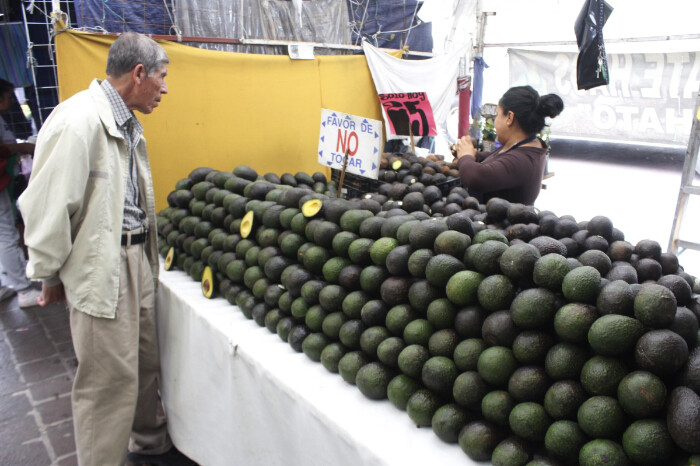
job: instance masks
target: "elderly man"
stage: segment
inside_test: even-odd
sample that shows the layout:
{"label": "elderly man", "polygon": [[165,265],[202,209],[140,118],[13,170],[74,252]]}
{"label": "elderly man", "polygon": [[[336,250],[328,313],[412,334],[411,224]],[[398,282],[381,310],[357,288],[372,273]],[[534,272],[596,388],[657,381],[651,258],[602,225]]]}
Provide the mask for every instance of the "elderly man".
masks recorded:
{"label": "elderly man", "polygon": [[108,53],[105,81],[94,80],[90,87],[58,105],[44,124],[38,136],[32,175],[28,187],[18,201],[25,223],[25,240],[29,254],[27,273],[31,279],[43,281],[40,305],[67,300],[70,311],[70,324],[78,365],[72,392],[72,402],[78,461],[81,465],[123,465],[128,448],[128,460],[134,463],[171,464],[193,464],[172,446],[158,393],[159,359],[155,322],[154,295],[157,282],[158,259],[156,244],[154,195],[142,127],[133,111],[150,114],[168,91],[165,81],[169,60],[164,50],[150,38],[136,33],[124,33],[114,42]]}

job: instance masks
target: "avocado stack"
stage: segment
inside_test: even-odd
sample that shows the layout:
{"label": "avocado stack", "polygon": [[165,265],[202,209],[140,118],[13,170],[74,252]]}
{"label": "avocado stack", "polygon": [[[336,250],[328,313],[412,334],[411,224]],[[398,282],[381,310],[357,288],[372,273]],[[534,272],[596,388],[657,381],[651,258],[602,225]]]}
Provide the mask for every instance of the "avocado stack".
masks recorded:
{"label": "avocado stack", "polygon": [[410,152],[404,153],[383,153],[380,159],[379,172],[379,180],[391,183],[398,181],[410,184],[414,182],[418,182],[426,185],[439,185],[449,180],[454,179],[459,177],[459,172],[457,168],[456,161],[446,162],[443,156],[439,155],[429,155],[425,157],[420,157]]}
{"label": "avocado stack", "polygon": [[167,269],[182,269],[202,284],[205,297],[219,293],[251,319],[353,385],[370,399],[387,399],[419,426],[431,428],[441,440],[458,444],[472,460],[502,464],[697,464],[700,447],[700,372],[698,281],[683,271],[676,256],[663,252],[654,240],[630,244],[608,218],[600,216],[584,222],[495,198],[482,205],[459,186],[443,194],[436,185],[412,190],[414,184],[393,183],[385,191],[350,200],[332,197],[337,187],[322,174],[258,175],[251,167],[240,166],[229,173],[202,167],[178,182],[158,220],[160,250]]}

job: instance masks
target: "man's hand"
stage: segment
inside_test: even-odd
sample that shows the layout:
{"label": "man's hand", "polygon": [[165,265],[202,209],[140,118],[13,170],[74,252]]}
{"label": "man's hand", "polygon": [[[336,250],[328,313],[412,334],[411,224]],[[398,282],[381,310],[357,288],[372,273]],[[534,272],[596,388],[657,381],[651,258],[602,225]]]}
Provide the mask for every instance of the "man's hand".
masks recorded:
{"label": "man's hand", "polygon": [[457,146],[456,151],[456,156],[458,159],[463,156],[467,155],[473,158],[476,158],[476,149],[473,144],[471,136],[462,136],[456,145]]}
{"label": "man's hand", "polygon": [[56,302],[60,302],[65,301],[65,294],[63,284],[59,283],[58,285],[52,286],[47,286],[42,284],[42,296],[38,300],[39,305],[43,307],[51,303]]}

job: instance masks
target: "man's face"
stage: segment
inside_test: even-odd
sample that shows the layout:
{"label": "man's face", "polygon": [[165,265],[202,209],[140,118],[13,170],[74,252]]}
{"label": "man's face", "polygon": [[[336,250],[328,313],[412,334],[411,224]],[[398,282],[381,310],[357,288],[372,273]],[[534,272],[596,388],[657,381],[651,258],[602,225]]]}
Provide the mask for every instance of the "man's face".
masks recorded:
{"label": "man's face", "polygon": [[133,109],[137,110],[145,114],[150,114],[158,105],[161,99],[162,94],[166,94],[168,90],[165,80],[167,73],[167,63],[149,76],[148,76],[143,68],[141,81],[137,86],[135,99],[134,100]]}
{"label": "man's face", "polygon": [[0,95],[0,114],[2,114],[8,112],[11,108],[13,100],[13,92],[10,91]]}

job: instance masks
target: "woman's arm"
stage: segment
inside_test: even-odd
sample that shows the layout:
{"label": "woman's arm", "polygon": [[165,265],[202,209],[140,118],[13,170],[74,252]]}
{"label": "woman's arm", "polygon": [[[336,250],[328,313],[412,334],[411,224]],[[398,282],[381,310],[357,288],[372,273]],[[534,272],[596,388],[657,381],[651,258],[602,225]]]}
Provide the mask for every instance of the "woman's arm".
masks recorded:
{"label": "woman's arm", "polygon": [[26,154],[33,154],[35,146],[35,144],[29,143],[14,143],[10,144],[0,144],[0,157],[7,158],[13,154],[17,153]]}
{"label": "woman's arm", "polygon": [[519,186],[527,181],[527,167],[522,165],[529,159],[522,157],[517,157],[512,153],[497,155],[496,158],[488,163],[484,164],[477,162],[474,158],[467,156],[459,158],[457,164],[461,179],[466,187],[479,192],[486,192],[514,188]]}

